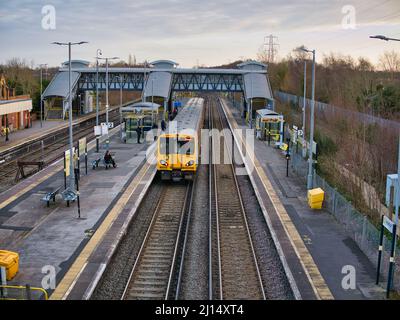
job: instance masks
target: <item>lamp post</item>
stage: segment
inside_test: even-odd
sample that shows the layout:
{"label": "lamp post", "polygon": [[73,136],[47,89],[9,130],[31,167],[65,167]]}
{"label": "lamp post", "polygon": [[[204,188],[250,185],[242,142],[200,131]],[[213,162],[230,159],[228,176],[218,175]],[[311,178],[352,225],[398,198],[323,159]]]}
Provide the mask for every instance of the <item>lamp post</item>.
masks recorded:
{"label": "lamp post", "polygon": [[123,79],[122,75],[118,76],[117,77],[118,81],[119,79],[120,85],[120,106],[119,110],[120,120],[120,138],[122,142],[122,85],[123,87],[122,81],[123,83],[122,79]]}
{"label": "lamp post", "polygon": [[[395,264],[395,258],[396,244],[397,236],[396,236],[399,219],[400,183],[399,179],[400,177],[400,138],[399,136],[398,155],[397,180],[395,187],[395,218],[393,230],[393,239],[391,249],[388,277],[386,296],[389,298],[390,290],[391,290],[393,281]],[[370,36],[370,38],[382,40],[387,41],[400,41],[400,39],[387,37],[383,35],[376,35],[374,36]]]}
{"label": "lamp post", "polygon": [[[107,128],[109,125],[109,97],[108,93],[109,89],[109,79],[108,68],[108,64],[109,60],[115,60],[120,58],[118,57],[108,57],[104,58],[98,58],[106,61],[106,120]],[[109,148],[109,136],[107,133],[107,141],[106,139],[107,151]]]}
{"label": "lamp post", "polygon": [[400,41],[400,39],[387,37],[382,35],[376,35],[374,36],[370,36],[370,38],[371,38],[387,41]]}
{"label": "lamp post", "polygon": [[312,53],[313,55],[312,72],[312,90],[311,99],[310,122],[310,130],[309,151],[308,168],[307,185],[307,189],[312,189],[313,185],[313,158],[312,153],[313,149],[314,123],[314,116],[315,94],[315,54],[316,52],[314,48],[314,50],[310,50],[306,49],[304,46],[297,49],[308,53]]}
{"label": "lamp post", "polygon": [[74,180],[73,155],[73,139],[72,116],[72,99],[71,76],[71,46],[74,45],[81,45],[89,42],[81,41],[83,42],[71,43],[73,42],[63,43],[57,42],[53,42],[53,44],[61,46],[68,46],[68,50],[69,62],[68,66],[69,72],[68,88],[69,88],[68,104],[69,110],[69,141],[70,147],[69,145],[70,157],[70,172],[69,187],[70,191],[74,191]]}
{"label": "lamp post", "polygon": [[152,122],[151,120],[152,125],[152,129],[154,124],[153,121],[154,121],[153,118],[154,117],[153,112],[154,96],[153,88],[154,86],[154,79],[152,79],[152,101],[151,112]]}
{"label": "lamp post", "polygon": [[41,129],[43,126],[42,122],[43,120],[43,91],[42,87],[43,73],[43,67],[48,65],[46,64],[42,64],[38,65],[40,66],[40,121]]}
{"label": "lamp post", "polygon": [[145,90],[146,82],[146,76],[147,68],[146,70],[147,65],[147,61],[145,59],[144,66],[144,72],[143,87],[142,102],[145,102],[146,100],[146,94]]}
{"label": "lamp post", "polygon": [[[99,124],[99,92],[98,88],[99,84],[99,63],[98,58],[99,60],[99,55],[102,55],[102,53],[101,49],[97,49],[96,54],[96,125],[98,128]],[[99,139],[97,135],[96,138],[96,152],[99,152]]]}
{"label": "lamp post", "polygon": [[253,106],[253,79],[251,74],[250,73],[251,89],[250,106],[249,120],[250,122],[250,129],[252,129],[252,122]]}
{"label": "lamp post", "polygon": [[9,127],[8,118],[8,114],[5,115],[6,126],[5,137],[5,141],[8,142],[9,140]]}
{"label": "lamp post", "polygon": [[307,86],[306,82],[307,76],[306,78],[307,68],[307,63],[305,59],[304,64],[304,89],[303,104],[302,117],[303,115],[302,122],[303,141],[303,149],[302,147],[303,153],[303,157],[305,157],[306,150],[305,149],[306,134],[305,131],[306,113],[306,86]]}
{"label": "lamp post", "polygon": [[78,114],[80,117],[81,113],[81,94],[78,95],[79,101]]}

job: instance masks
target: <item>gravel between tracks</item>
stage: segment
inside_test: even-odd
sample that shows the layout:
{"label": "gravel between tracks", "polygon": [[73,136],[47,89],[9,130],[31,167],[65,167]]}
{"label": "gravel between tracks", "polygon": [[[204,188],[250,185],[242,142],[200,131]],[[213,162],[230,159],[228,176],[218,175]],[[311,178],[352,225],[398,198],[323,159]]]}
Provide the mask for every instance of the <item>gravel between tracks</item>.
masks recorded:
{"label": "gravel between tracks", "polygon": [[181,286],[181,291],[179,299],[188,300],[199,300],[208,299],[208,230],[209,226],[208,217],[209,213],[208,204],[208,170],[207,165],[200,165],[198,170],[194,196],[186,250]]}
{"label": "gravel between tracks", "polygon": [[133,218],[128,229],[127,233],[121,242],[110,263],[104,273],[91,298],[93,300],[117,300],[121,299],[124,290],[130,274],[141,246],[151,220],[154,211],[161,193],[162,185],[155,180],[150,187],[145,199],[140,206],[136,214]]}
{"label": "gravel between tracks", "polygon": [[268,227],[248,176],[242,176],[237,176],[239,188],[242,195],[243,203],[245,208],[249,226],[252,236],[254,249],[258,259],[260,272],[264,286],[265,293],[267,299],[277,299],[282,300],[295,299],[286,276]]}

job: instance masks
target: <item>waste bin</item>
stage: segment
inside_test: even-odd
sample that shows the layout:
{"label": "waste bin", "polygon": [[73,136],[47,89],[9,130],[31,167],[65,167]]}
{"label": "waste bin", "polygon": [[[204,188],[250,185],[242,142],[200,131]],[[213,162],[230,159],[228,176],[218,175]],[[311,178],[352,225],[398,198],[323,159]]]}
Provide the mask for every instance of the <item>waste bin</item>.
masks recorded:
{"label": "waste bin", "polygon": [[314,189],[308,190],[307,196],[308,198],[308,203],[311,209],[321,209],[322,207],[323,202],[324,198],[324,191],[320,188],[316,188]]}
{"label": "waste bin", "polygon": [[17,273],[19,268],[19,254],[15,252],[3,250],[0,250],[0,267],[5,267],[6,271],[6,279],[9,281],[13,279]]}

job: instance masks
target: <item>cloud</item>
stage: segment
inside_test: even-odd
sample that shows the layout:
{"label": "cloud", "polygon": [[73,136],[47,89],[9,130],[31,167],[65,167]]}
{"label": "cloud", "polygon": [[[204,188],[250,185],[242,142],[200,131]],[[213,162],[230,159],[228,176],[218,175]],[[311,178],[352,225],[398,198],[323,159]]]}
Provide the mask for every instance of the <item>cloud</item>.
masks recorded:
{"label": "cloud", "polygon": [[[96,49],[100,47],[112,55],[126,56],[130,53],[136,53],[143,58],[152,56],[162,59],[167,53],[171,58],[184,56],[187,64],[194,64],[198,58],[208,64],[216,64],[215,59],[234,59],[240,56],[251,54],[255,56],[266,34],[274,33],[287,43],[282,43],[282,48],[293,47],[310,40],[317,38],[321,41],[332,33],[341,32],[342,6],[349,4],[349,0],[285,0],[220,0],[216,1],[180,0],[136,0],[132,1],[92,0],[83,1],[79,0],[20,0],[3,2],[0,11],[0,28],[7,37],[7,45],[0,51],[0,62],[15,56],[44,61],[48,59],[49,63],[58,64],[66,57],[53,54],[55,50],[48,44],[54,41],[72,41],[85,40],[91,43],[84,47],[74,49],[75,54],[81,54],[82,58],[91,59]],[[384,30],[391,30],[393,26],[399,26],[395,13],[400,11],[400,4],[398,0],[352,0],[351,4],[356,8],[356,15],[360,30],[374,25]],[[49,3],[56,7],[57,30],[47,31],[41,28],[41,8]],[[203,56],[191,57],[197,53],[192,48],[196,49]]]}

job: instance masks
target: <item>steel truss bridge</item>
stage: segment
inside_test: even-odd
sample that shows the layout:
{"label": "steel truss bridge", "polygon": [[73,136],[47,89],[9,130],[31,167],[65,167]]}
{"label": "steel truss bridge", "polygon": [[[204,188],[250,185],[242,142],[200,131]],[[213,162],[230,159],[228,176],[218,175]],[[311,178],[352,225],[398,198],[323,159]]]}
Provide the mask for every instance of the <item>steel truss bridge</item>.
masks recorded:
{"label": "steel truss bridge", "polygon": [[[161,60],[150,63],[151,68],[130,68],[108,67],[108,87],[110,91],[116,90],[139,91],[147,98],[152,96],[162,98],[164,104],[170,102],[172,92],[238,92],[243,94],[244,105],[248,105],[252,99],[265,100],[265,105],[274,103],[266,66],[255,61],[250,61],[243,63],[236,69],[192,69],[178,68],[175,62],[167,60]],[[89,66],[89,62],[78,60],[71,61],[73,99],[76,98],[78,92],[91,91],[96,91],[97,84],[100,91],[106,90],[106,67],[98,68]],[[43,94],[43,99],[49,99],[60,96],[64,101],[68,101],[68,61],[61,67]]]}

